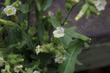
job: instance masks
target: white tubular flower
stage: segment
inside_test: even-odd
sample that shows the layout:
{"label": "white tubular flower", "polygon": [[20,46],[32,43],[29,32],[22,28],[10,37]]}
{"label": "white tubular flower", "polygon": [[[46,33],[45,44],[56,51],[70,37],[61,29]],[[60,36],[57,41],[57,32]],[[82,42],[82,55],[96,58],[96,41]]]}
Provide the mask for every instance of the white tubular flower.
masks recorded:
{"label": "white tubular flower", "polygon": [[40,73],[40,71],[36,71],[36,70],[32,73]]}
{"label": "white tubular flower", "polygon": [[38,45],[35,50],[35,51],[37,55],[42,51],[40,47],[42,46]]}
{"label": "white tubular flower", "polygon": [[93,2],[96,7],[98,11],[100,11],[104,10],[107,4],[106,0],[94,0]]}
{"label": "white tubular flower", "polygon": [[64,36],[64,28],[62,27],[57,27],[56,30],[53,31],[53,34],[55,38],[65,37]]}
{"label": "white tubular flower", "polygon": [[2,56],[1,58],[0,56],[0,67],[4,65],[5,61]]}
{"label": "white tubular flower", "polygon": [[55,58],[55,63],[63,63],[66,59],[66,57],[62,55],[56,55]]}
{"label": "white tubular flower", "polygon": [[14,67],[14,72],[18,73],[22,70],[23,66],[24,65],[18,65]]}
{"label": "white tubular flower", "polygon": [[16,13],[16,8],[11,5],[7,5],[9,6],[6,6],[3,10],[7,16],[15,15]]}

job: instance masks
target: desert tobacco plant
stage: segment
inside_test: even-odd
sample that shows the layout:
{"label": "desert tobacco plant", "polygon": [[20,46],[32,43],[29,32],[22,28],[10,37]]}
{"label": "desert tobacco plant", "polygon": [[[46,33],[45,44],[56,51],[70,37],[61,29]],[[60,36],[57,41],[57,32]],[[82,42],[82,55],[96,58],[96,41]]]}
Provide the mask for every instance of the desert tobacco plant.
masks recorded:
{"label": "desert tobacco plant", "polygon": [[[51,7],[54,0],[0,0],[0,69],[1,73],[73,73],[75,70],[75,64],[76,64],[78,60],[77,58],[80,53],[82,49],[80,48],[85,47],[85,46],[90,40],[91,39],[77,32],[76,32],[73,26],[72,27],[68,26],[69,22],[68,23],[68,18],[71,13],[71,12],[75,7],[80,6],[80,9],[78,14],[76,15],[75,20],[77,21],[84,16],[89,16],[93,14],[100,15],[100,11],[104,10],[107,3],[105,0],[66,0],[65,7],[67,14],[66,16],[63,16],[61,11],[59,9],[54,12],[48,9]],[[30,16],[32,15],[33,12],[35,16]]]}

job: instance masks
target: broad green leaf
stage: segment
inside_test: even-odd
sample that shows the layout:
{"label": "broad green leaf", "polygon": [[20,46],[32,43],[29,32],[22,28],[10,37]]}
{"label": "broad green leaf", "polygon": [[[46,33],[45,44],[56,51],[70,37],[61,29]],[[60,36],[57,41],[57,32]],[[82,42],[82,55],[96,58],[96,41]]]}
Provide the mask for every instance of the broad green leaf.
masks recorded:
{"label": "broad green leaf", "polygon": [[64,63],[62,63],[59,67],[59,73],[73,73],[75,70],[75,65],[77,61],[77,58],[79,54],[81,51],[82,42],[78,40],[75,40],[75,41],[71,43],[71,45],[67,48],[69,49],[68,52],[69,53],[66,57],[66,61],[65,59]]}

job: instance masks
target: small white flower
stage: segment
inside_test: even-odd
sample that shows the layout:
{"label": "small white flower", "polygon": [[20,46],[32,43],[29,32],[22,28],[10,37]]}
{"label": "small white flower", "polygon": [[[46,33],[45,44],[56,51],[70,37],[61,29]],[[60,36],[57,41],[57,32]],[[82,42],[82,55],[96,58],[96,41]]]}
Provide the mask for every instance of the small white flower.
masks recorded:
{"label": "small white flower", "polygon": [[55,38],[65,37],[64,36],[64,28],[62,27],[57,27],[56,30],[53,31],[53,34]]}
{"label": "small white flower", "polygon": [[107,4],[106,0],[94,0],[93,2],[96,7],[98,11],[100,11],[104,10]]}
{"label": "small white flower", "polygon": [[1,58],[0,56],[0,67],[4,65],[5,61],[2,56]]}
{"label": "small white flower", "polygon": [[3,10],[7,16],[15,15],[16,13],[16,8],[11,5],[7,5],[9,6],[6,6]]}
{"label": "small white flower", "polygon": [[32,73],[40,73],[40,71],[36,71],[36,70]]}
{"label": "small white flower", "polygon": [[23,66],[24,65],[18,65],[14,67],[14,72],[18,73],[22,70]]}
{"label": "small white flower", "polygon": [[49,11],[48,14],[50,16],[54,16],[54,13],[51,11]]}
{"label": "small white flower", "polygon": [[35,51],[37,55],[42,51],[40,47],[42,46],[38,45],[35,50]]}
{"label": "small white flower", "polygon": [[55,58],[55,62],[58,63],[63,63],[66,59],[66,57],[62,55],[56,55]]}

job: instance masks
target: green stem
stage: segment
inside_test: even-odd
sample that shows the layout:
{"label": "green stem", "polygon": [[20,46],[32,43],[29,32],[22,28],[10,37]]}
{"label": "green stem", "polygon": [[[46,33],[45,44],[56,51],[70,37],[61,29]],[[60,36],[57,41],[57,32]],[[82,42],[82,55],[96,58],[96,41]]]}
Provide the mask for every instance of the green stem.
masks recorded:
{"label": "green stem", "polygon": [[68,19],[71,13],[77,5],[77,2],[74,6],[74,3],[71,8],[67,14],[67,15],[61,25],[62,26],[64,26],[65,23]]}
{"label": "green stem", "polygon": [[37,8],[39,8],[37,4],[38,4],[36,0],[34,0],[35,4],[36,17],[37,21],[36,19],[37,22],[36,27],[38,29],[37,34],[38,32],[39,44],[42,44],[44,41],[44,33],[45,29],[42,18],[43,14],[42,16],[43,13],[41,9],[39,12],[39,9]]}
{"label": "green stem", "polygon": [[0,25],[12,26],[15,26],[17,24],[13,22],[8,20],[0,19]]}

